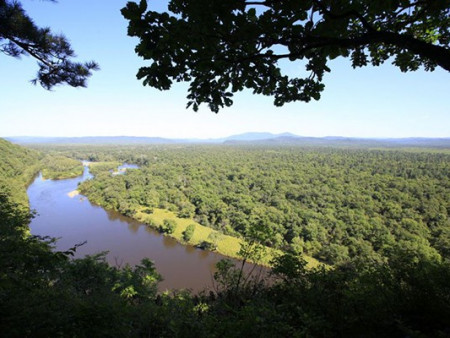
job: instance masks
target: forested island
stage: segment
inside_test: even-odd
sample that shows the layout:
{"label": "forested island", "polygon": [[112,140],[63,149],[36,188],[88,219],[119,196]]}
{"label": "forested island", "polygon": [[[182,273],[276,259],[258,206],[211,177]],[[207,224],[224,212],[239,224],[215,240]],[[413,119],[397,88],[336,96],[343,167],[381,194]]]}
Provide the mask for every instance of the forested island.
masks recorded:
{"label": "forested island", "polygon": [[[85,145],[36,145],[31,150],[0,139],[2,164],[0,174],[1,220],[0,329],[9,336],[54,335],[196,336],[201,337],[246,336],[381,336],[446,336],[450,329],[449,197],[450,155],[447,149],[389,149],[310,147],[272,145],[136,145],[131,146]],[[31,236],[28,229],[31,214],[27,206],[25,188],[38,171],[47,172],[48,178],[68,178],[79,172],[81,160],[90,161],[94,178],[83,182],[78,189],[93,202],[140,220],[187,243],[193,243],[204,229],[216,234],[196,243],[210,250],[220,250],[220,241],[230,237],[245,243],[234,257],[271,265],[272,274],[257,280],[248,278],[243,271],[226,260],[221,262],[215,275],[216,289],[195,294],[185,290],[157,293],[160,276],[149,259],[136,266],[108,266],[102,254],[80,259],[70,259],[77,247],[63,252],[54,251],[54,239]],[[122,176],[111,173],[123,162],[136,164],[140,168],[127,170]]]}

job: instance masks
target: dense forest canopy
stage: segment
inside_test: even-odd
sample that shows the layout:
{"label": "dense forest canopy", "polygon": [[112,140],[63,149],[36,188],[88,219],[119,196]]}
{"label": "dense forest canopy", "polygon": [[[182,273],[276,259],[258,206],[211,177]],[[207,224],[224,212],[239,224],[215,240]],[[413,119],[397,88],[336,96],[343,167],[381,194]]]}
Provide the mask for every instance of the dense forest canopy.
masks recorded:
{"label": "dense forest canopy", "polygon": [[[168,11],[160,12],[149,9],[146,0],[129,2],[121,12],[129,22],[128,34],[140,39],[135,53],[152,64],[139,69],[137,76],[143,83],[161,90],[169,90],[173,82],[189,82],[188,105],[196,111],[201,103],[206,103],[214,113],[224,106],[231,106],[233,94],[247,88],[256,93],[274,97],[274,105],[280,106],[287,102],[318,100],[324,88],[324,75],[330,71],[330,60],[340,57],[349,58],[353,68],[369,65],[378,66],[390,59],[402,72],[418,70],[421,66],[428,71],[440,67],[450,72],[450,0],[384,1],[336,1],[332,0],[288,1],[267,0],[263,1],[221,0],[169,0]],[[280,63],[283,59],[298,63],[306,71],[296,74],[284,74]]]}
{"label": "dense forest canopy", "polygon": [[90,146],[55,146],[53,151],[67,156],[97,161],[114,161],[140,164],[140,169],[130,171],[125,175],[113,176],[106,170],[100,171],[94,180],[84,182],[79,188],[94,202],[130,216],[143,207],[168,209],[185,218],[192,219],[226,234],[243,237],[258,223],[273,234],[264,244],[284,250],[292,250],[310,255],[331,264],[342,263],[353,259],[382,260],[403,252],[416,257],[440,260],[449,255],[450,170],[450,154],[443,152],[383,150],[272,146],[193,146],[174,145],[170,146],[136,146],[130,147]]}

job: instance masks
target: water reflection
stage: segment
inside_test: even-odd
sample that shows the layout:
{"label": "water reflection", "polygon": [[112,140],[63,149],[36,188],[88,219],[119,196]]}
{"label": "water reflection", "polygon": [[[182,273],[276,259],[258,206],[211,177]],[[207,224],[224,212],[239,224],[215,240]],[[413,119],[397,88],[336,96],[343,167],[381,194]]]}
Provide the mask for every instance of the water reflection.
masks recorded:
{"label": "water reflection", "polygon": [[130,223],[128,224],[128,228],[131,232],[136,233],[137,233],[139,229],[141,226],[140,224]]}
{"label": "water reflection", "polygon": [[172,238],[165,236],[163,236],[163,242],[165,247],[168,248],[172,248],[178,245],[179,243],[175,240]]}
{"label": "water reflection", "polygon": [[186,253],[191,254],[195,252],[196,250],[193,246],[189,245],[186,245],[185,248]]}

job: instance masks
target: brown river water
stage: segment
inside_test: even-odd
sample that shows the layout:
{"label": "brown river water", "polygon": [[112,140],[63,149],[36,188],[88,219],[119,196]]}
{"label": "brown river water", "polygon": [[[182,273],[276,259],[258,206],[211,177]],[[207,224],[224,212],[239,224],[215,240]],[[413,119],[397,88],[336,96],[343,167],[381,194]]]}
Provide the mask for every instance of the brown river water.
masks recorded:
{"label": "brown river water", "polygon": [[27,190],[31,208],[37,212],[37,216],[33,219],[30,226],[32,234],[59,238],[56,245],[56,250],[66,250],[81,242],[87,241],[87,243],[78,248],[75,257],[80,257],[105,251],[109,252],[106,257],[108,262],[113,265],[138,264],[142,258],[147,257],[151,259],[164,280],[158,285],[161,291],[168,289],[190,289],[194,292],[213,287],[212,278],[216,264],[223,256],[213,252],[204,251],[191,246],[182,245],[173,239],[162,235],[156,231],[132,219],[113,211],[106,211],[101,207],[91,204],[85,196],[79,195],[69,197],[68,193],[77,189],[78,183],[91,178],[88,167],[85,167],[83,175],[76,178],[60,180],[43,180],[41,174],[37,177]]}

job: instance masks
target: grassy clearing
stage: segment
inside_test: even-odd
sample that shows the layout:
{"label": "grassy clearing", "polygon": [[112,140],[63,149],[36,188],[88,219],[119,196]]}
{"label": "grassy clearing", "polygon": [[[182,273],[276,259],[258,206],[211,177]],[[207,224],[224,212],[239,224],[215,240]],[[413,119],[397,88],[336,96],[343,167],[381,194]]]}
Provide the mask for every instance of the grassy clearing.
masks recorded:
{"label": "grassy clearing", "polygon": [[[178,224],[175,230],[170,236],[183,243],[187,243],[192,245],[197,245],[205,241],[209,241],[210,234],[217,231],[198,223],[191,219],[179,218],[172,212],[167,210],[155,208],[151,214],[144,213],[143,208],[136,211],[134,218],[143,223],[147,224],[156,228],[162,224],[165,219],[173,220]],[[232,236],[220,234],[217,243],[217,252],[228,257],[241,258],[238,254],[243,240]],[[271,260],[276,256],[282,254],[280,250],[267,247],[266,250],[266,254],[262,261],[257,263],[268,266]],[[183,238],[183,233],[189,224],[195,224],[195,230],[191,239],[187,242]],[[303,255],[304,259],[308,262],[308,266],[312,268],[320,264],[315,258]]]}

